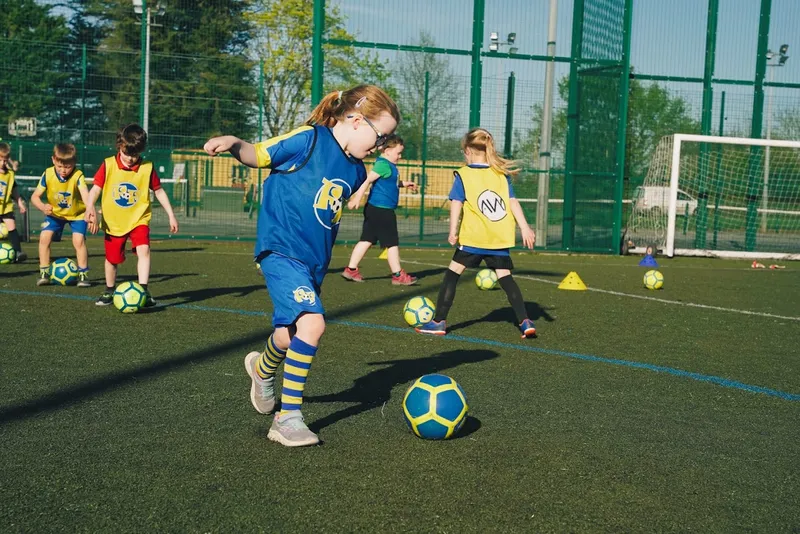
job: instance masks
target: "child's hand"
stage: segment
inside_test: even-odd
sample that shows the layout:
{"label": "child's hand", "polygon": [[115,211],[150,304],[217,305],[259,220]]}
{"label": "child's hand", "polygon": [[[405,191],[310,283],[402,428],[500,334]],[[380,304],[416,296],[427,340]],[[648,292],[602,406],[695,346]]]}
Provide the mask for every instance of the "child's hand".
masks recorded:
{"label": "child's hand", "polygon": [[173,216],[171,216],[169,220],[170,228],[170,232],[175,235],[178,231],[178,224],[177,219]]}
{"label": "child's hand", "polygon": [[448,237],[448,242],[453,246],[457,245],[458,239],[458,235],[455,233],[450,233]]}
{"label": "child's hand", "polygon": [[21,198],[19,198],[18,203],[19,209],[21,214],[25,214],[27,211],[27,207],[25,201]]}
{"label": "child's hand", "polygon": [[53,209],[52,205],[48,204],[44,204],[43,208],[42,210],[45,215],[52,215],[53,211]]}
{"label": "child's hand", "polygon": [[353,198],[349,200],[347,205],[348,209],[353,210],[359,209],[358,208],[360,203],[360,199],[355,199]]}
{"label": "child's hand", "polygon": [[203,148],[210,156],[215,156],[221,153],[229,151],[235,142],[235,138],[231,136],[222,136],[220,137],[215,137],[206,142]]}
{"label": "child's hand", "polygon": [[535,233],[529,226],[525,226],[527,227],[521,228],[521,234],[523,241],[524,246],[529,249],[533,249],[535,242]]}
{"label": "child's hand", "polygon": [[404,187],[405,187],[413,192],[417,192],[418,188],[417,184],[413,182],[409,181],[404,181],[403,183]]}

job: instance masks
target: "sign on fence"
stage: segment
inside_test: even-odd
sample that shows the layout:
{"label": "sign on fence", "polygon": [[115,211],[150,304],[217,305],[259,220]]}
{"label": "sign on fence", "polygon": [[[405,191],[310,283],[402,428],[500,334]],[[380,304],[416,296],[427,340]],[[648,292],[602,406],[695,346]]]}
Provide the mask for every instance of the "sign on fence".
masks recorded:
{"label": "sign on fence", "polygon": [[8,131],[10,136],[27,137],[35,136],[37,132],[37,119],[30,117],[21,117],[8,123]]}

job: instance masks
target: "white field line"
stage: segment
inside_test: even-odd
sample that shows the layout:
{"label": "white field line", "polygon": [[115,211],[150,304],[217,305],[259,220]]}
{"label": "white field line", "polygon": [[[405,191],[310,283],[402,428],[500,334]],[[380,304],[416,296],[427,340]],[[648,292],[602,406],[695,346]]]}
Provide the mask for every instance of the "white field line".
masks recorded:
{"label": "white field line", "polygon": [[[784,316],[775,314],[715,306],[689,302],[664,299],[596,288],[588,287],[589,291],[650,301],[667,304],[734,313],[771,318],[796,321],[800,321],[800,317],[790,316]],[[558,286],[561,282],[531,276],[521,275],[514,275],[514,278],[523,279],[545,283]],[[436,264],[432,263],[409,260],[402,260],[406,263],[446,268],[447,265]]]}

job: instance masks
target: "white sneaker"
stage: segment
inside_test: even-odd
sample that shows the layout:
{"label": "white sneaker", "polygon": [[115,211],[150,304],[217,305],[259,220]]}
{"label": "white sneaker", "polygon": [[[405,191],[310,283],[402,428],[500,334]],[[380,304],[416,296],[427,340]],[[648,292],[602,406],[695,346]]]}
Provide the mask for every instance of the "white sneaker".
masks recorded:
{"label": "white sneaker", "polygon": [[319,443],[319,439],[317,435],[310,431],[304,422],[302,414],[299,410],[293,410],[282,414],[279,413],[275,415],[273,423],[268,433],[268,438],[281,444],[288,447],[297,447],[315,445]]}
{"label": "white sneaker", "polygon": [[275,376],[265,380],[259,377],[256,370],[261,353],[256,351],[252,351],[246,357],[244,363],[247,372],[251,379],[251,384],[250,397],[253,406],[258,413],[265,414],[270,414],[274,411],[276,402],[274,388]]}

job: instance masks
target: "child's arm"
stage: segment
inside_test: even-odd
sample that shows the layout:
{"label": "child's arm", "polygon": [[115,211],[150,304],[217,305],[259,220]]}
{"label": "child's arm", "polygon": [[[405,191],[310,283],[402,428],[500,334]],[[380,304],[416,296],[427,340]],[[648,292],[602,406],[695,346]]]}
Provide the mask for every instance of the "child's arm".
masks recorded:
{"label": "child's arm", "polygon": [[400,181],[401,187],[404,187],[409,189],[413,192],[417,192],[418,188],[416,183],[412,181]]}
{"label": "child's arm", "polygon": [[463,206],[463,202],[455,200],[451,200],[450,213],[450,229],[448,241],[451,245],[455,246],[458,241],[458,232],[460,221],[460,217]]}
{"label": "child's arm", "polygon": [[516,221],[520,228],[524,246],[530,249],[534,249],[535,239],[535,233],[528,224],[523,211],[519,202],[516,198],[510,198],[511,211]]}
{"label": "child's arm", "polygon": [[354,210],[358,208],[365,193],[369,186],[380,178],[379,174],[373,171],[370,171],[367,176],[367,178],[355,194],[351,196],[349,200],[347,205],[348,209]]}
{"label": "child's arm", "polygon": [[97,213],[94,206],[102,191],[102,187],[94,184],[92,188],[88,193],[88,197],[85,203],[87,208],[83,219],[88,223],[89,230],[92,234],[96,234],[98,230],[98,226]]}
{"label": "child's arm", "polygon": [[27,211],[27,206],[24,199],[20,193],[17,184],[14,184],[12,189],[11,194],[12,199],[16,200],[21,214],[25,214]]}
{"label": "child's arm", "polygon": [[90,194],[88,189],[86,185],[82,184],[78,187],[80,196],[86,207],[84,219],[89,218],[96,224],[96,214],[94,204],[90,202]]}
{"label": "child's arm", "polygon": [[46,191],[45,186],[45,179],[43,175],[39,184],[34,191],[31,197],[31,202],[35,207],[41,211],[47,216],[51,215],[53,211],[53,207],[48,203],[43,203],[41,200],[41,195]]}
{"label": "child's arm", "polygon": [[167,193],[163,188],[158,188],[154,193],[155,196],[167,214],[168,214],[170,227],[170,232],[174,234],[178,232],[178,223],[176,219]]}
{"label": "child's arm", "polygon": [[253,168],[257,168],[258,164],[255,146],[234,136],[222,136],[215,137],[206,142],[203,148],[209,155],[214,156],[224,152],[230,152],[232,156],[245,165]]}

